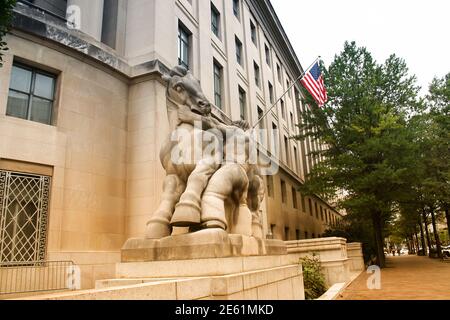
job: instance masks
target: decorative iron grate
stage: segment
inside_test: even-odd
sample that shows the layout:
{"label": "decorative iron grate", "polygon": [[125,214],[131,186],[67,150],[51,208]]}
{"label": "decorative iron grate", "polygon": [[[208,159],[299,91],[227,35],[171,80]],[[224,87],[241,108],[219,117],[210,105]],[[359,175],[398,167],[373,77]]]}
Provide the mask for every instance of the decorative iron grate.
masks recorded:
{"label": "decorative iron grate", "polygon": [[0,170],[0,262],[31,262],[42,261],[45,259],[46,249],[47,227],[50,183],[51,178],[46,176],[18,173],[10,171]]}

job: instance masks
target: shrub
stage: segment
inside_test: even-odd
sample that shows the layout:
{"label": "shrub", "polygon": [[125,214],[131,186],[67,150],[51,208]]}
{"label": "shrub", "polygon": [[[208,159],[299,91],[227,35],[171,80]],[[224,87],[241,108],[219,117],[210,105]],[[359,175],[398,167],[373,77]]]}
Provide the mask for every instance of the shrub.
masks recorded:
{"label": "shrub", "polygon": [[303,267],[303,279],[304,283],[305,299],[310,300],[315,299],[319,297],[326,292],[327,288],[325,282],[325,278],[322,272],[321,264],[318,256],[313,254],[312,257],[307,256],[299,259]]}
{"label": "shrub", "polygon": [[4,51],[8,50],[6,43],[4,40],[4,38],[8,31],[12,20],[13,15],[12,11],[14,6],[15,6],[16,0],[0,0],[0,68],[3,64],[3,58],[2,60],[3,52]]}

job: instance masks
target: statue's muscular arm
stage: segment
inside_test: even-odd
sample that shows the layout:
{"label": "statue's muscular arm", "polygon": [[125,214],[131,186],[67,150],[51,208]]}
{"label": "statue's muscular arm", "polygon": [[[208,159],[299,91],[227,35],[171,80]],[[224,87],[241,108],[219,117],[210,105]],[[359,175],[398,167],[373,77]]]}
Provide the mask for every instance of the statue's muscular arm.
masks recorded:
{"label": "statue's muscular arm", "polygon": [[224,135],[227,130],[236,128],[234,126],[230,126],[223,124],[217,120],[210,116],[203,116],[198,114],[191,111],[189,107],[185,106],[181,106],[178,112],[179,123],[187,123],[193,125],[197,122],[201,122],[203,130],[214,129],[219,129]]}

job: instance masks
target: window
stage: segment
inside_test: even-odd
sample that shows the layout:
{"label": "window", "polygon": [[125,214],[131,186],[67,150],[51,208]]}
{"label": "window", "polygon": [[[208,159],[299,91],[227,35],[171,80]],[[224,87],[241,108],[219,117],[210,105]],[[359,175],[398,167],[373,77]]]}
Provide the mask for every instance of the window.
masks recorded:
{"label": "window", "polygon": [[271,224],[270,227],[270,232],[273,239],[274,237],[276,226],[275,224]]}
{"label": "window", "polygon": [[253,43],[254,43],[256,47],[257,45],[257,39],[256,28],[255,24],[251,21],[250,20],[251,35],[251,39]]}
{"label": "window", "polygon": [[298,155],[296,146],[294,146],[294,158],[295,162],[294,167],[296,172],[298,172]]}
{"label": "window", "polygon": [[269,66],[271,65],[270,50],[268,46],[266,44],[265,46],[265,56],[267,65]]}
{"label": "window", "polygon": [[286,90],[288,90],[288,94],[289,98],[292,98],[291,89],[288,89],[291,84],[291,82],[289,78],[287,81],[286,79]]}
{"label": "window", "polygon": [[34,0],[29,0],[27,1],[32,3],[36,6],[52,13],[60,17],[61,18],[65,19],[66,17],[67,0],[54,0],[50,1]]}
{"label": "window", "polygon": [[[116,49],[117,33],[117,29],[119,14],[118,9],[119,11],[119,4],[117,0],[115,1],[103,1],[103,11],[101,33],[101,42],[104,43],[112,48]],[[63,16],[65,17],[65,11]]]}
{"label": "window", "polygon": [[312,238],[314,239],[315,238],[315,234],[313,232],[312,234]]}
{"label": "window", "polygon": [[292,112],[290,112],[290,118],[291,126],[291,130],[294,130],[295,126],[294,125],[294,117]]}
{"label": "window", "polygon": [[293,208],[296,209],[298,208],[297,199],[297,192],[295,188],[293,186],[292,189],[292,194]]}
{"label": "window", "polygon": [[308,198],[309,209],[310,211],[310,216],[313,216],[313,213],[312,202],[310,198]]}
{"label": "window", "polygon": [[240,19],[240,1],[238,0],[233,0],[233,12],[236,18]]}
{"label": "window", "polygon": [[188,32],[186,28],[180,24],[179,23],[178,32],[178,64],[183,66],[189,69],[190,65],[189,61],[190,59],[190,40],[191,36],[190,32]]}
{"label": "window", "polygon": [[236,36],[235,38],[236,56],[236,60],[240,66],[241,64],[242,66],[242,43]]}
{"label": "window", "polygon": [[220,38],[220,14],[219,12],[213,4],[211,2],[211,28],[213,33],[219,38]]}
{"label": "window", "polygon": [[274,92],[272,84],[269,82],[268,81],[269,95],[269,99],[271,104],[275,103],[274,102]]}
{"label": "window", "polygon": [[286,116],[285,107],[284,101],[282,98],[280,101],[281,107],[281,111],[282,117],[285,121],[286,120]]}
{"label": "window", "polygon": [[301,201],[302,209],[306,214],[305,202],[305,198],[302,193],[301,195],[300,193]]}
{"label": "window", "polygon": [[290,154],[288,138],[285,136],[284,135],[284,139],[285,155],[286,163],[289,167],[290,163]]}
{"label": "window", "polygon": [[[265,145],[265,138],[264,133],[265,135],[265,130],[264,119],[262,119],[264,115],[264,113],[262,109],[258,106],[257,107],[258,120],[259,132],[259,137],[260,141],[259,142],[264,145]],[[260,120],[261,119],[263,120]]]}
{"label": "window", "polygon": [[282,84],[282,80],[281,69],[279,65],[278,64],[276,65],[277,71],[277,77],[280,84]]}
{"label": "window", "polygon": [[276,153],[278,149],[278,132],[276,124],[272,123],[272,133],[273,145],[273,149],[274,153]]}
{"label": "window", "polygon": [[300,96],[298,90],[294,88],[295,95],[295,99],[296,105],[298,112],[300,112]]}
{"label": "window", "polygon": [[287,197],[286,192],[287,194],[286,185],[286,184],[284,180],[281,180],[281,189],[282,203],[286,203],[287,201]]}
{"label": "window", "polygon": [[308,239],[308,232],[306,231],[304,232],[305,236],[305,239]]}
{"label": "window", "polygon": [[214,60],[213,67],[214,88],[214,98],[215,104],[218,108],[222,109],[222,67],[215,61]]}
{"label": "window", "polygon": [[273,187],[274,187],[273,180],[273,176],[269,175],[266,176],[267,180],[267,187],[268,195],[269,197],[273,197],[274,196]]}
{"label": "window", "polygon": [[55,83],[55,76],[40,70],[15,63],[12,68],[6,115],[51,125],[52,121],[52,116],[54,99]]}
{"label": "window", "polygon": [[289,240],[289,227],[285,227],[284,230],[285,228],[285,239],[286,241]]}
{"label": "window", "polygon": [[240,113],[240,119],[242,120],[246,120],[246,94],[244,90],[239,86],[238,89],[239,95]]}
{"label": "window", "polygon": [[301,233],[299,229],[296,229],[296,240],[300,240],[300,235]]}
{"label": "window", "polygon": [[320,217],[322,221],[324,220],[323,211],[323,209],[321,205],[320,208]]}
{"label": "window", "polygon": [[0,206],[0,250],[0,262],[32,262],[45,260],[46,256],[46,245],[48,213],[49,204],[50,182],[51,178],[47,176],[29,174],[25,174],[2,170],[0,170],[0,194],[5,195],[2,199],[2,206]]}
{"label": "window", "polygon": [[257,65],[255,61],[254,63],[254,67],[255,79],[255,83],[259,88],[260,86],[260,69],[258,65]]}
{"label": "window", "polygon": [[319,219],[319,215],[317,203],[316,201],[314,204],[316,218]]}

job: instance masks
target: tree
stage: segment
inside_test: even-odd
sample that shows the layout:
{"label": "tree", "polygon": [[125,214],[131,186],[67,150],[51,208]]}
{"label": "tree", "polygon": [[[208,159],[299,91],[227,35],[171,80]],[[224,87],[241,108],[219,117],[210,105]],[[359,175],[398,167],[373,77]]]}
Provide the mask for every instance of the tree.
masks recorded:
{"label": "tree", "polygon": [[1,51],[5,51],[8,50],[6,43],[4,40],[4,38],[8,31],[11,23],[13,14],[12,11],[16,3],[16,0],[0,0],[0,68],[3,64],[3,58],[2,60],[3,52]]}
{"label": "tree", "polygon": [[345,190],[345,196],[338,201],[339,206],[370,221],[376,246],[377,262],[380,267],[385,267],[383,231],[392,217],[392,204],[411,178],[408,171],[410,161],[414,160],[414,147],[410,140],[410,133],[406,127],[407,114],[421,106],[416,97],[419,88],[415,86],[415,76],[409,76],[407,66],[402,59],[392,55],[382,64],[377,64],[365,47],[357,47],[355,43],[345,42],[343,51],[335,57],[328,69],[322,66],[329,99],[328,103],[322,108],[316,106],[311,96],[305,90],[303,102],[311,106],[307,111],[302,113],[302,124],[299,125],[301,132],[295,139],[304,139],[309,136],[313,139],[317,139],[327,146],[326,150],[311,152],[310,156],[322,155],[324,160],[313,168],[307,178],[303,188],[304,193],[319,193],[323,198],[332,199],[338,190]]}
{"label": "tree", "polygon": [[375,256],[376,258],[376,245],[374,241],[373,234],[371,231],[371,221],[367,219],[363,215],[355,214],[350,212],[340,219],[337,223],[325,230],[323,237],[339,237],[346,238],[348,242],[362,242],[362,247],[363,257],[366,264],[371,264]]}
{"label": "tree", "polygon": [[432,82],[429,88],[429,93],[427,99],[430,109],[430,122],[429,131],[430,141],[428,153],[430,159],[428,164],[430,168],[431,175],[427,177],[426,182],[427,186],[436,197],[437,202],[440,209],[445,212],[449,236],[450,234],[450,215],[449,211],[450,205],[450,72],[444,78],[435,78]]}

